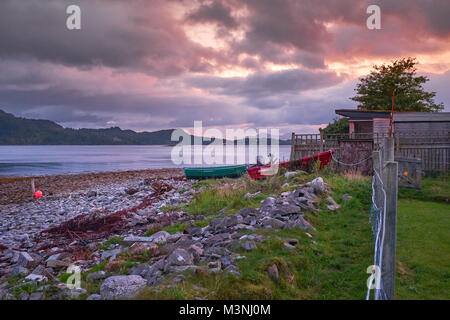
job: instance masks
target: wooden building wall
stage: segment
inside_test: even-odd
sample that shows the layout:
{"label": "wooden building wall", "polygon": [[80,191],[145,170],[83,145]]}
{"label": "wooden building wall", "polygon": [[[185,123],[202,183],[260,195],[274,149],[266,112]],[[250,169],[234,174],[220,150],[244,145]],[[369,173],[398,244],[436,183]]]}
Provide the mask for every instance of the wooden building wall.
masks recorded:
{"label": "wooden building wall", "polygon": [[395,122],[394,124],[394,128],[396,132],[421,131],[450,131],[450,122],[439,122],[435,121],[431,122],[432,121],[428,122]]}

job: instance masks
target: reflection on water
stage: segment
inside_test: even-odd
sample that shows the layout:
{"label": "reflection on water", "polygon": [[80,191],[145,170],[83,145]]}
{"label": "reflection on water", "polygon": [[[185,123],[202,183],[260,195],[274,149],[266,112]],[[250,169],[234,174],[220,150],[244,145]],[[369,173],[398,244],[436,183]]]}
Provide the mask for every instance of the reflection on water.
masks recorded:
{"label": "reflection on water", "polygon": [[[204,161],[194,164],[194,156],[198,158],[199,152],[191,151],[191,164],[182,164],[178,165],[172,162],[171,155],[172,147],[166,146],[0,146],[0,176],[19,176],[89,172],[131,170],[148,169],[205,166],[210,166]],[[256,157],[249,158],[249,151],[247,146],[243,155],[235,149],[233,163],[225,163],[228,164],[247,163],[252,164],[256,162]],[[290,146],[281,145],[279,149],[279,161],[288,161],[290,153]],[[227,150],[223,148],[223,159],[227,159]],[[267,158],[267,153],[261,155]],[[269,147],[267,152],[272,152]]]}

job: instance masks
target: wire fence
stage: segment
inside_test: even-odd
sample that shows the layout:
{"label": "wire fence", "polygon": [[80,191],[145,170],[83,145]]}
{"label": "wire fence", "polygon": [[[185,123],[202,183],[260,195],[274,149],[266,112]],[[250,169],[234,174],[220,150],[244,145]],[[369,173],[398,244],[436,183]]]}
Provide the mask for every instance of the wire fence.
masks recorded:
{"label": "wire fence", "polygon": [[369,218],[371,226],[374,245],[374,264],[372,268],[366,296],[366,300],[370,300],[370,293],[371,289],[374,289],[374,300],[386,300],[387,296],[385,292],[382,278],[383,252],[385,233],[386,209],[386,193],[380,173],[374,167],[374,174],[372,178],[372,203]]}

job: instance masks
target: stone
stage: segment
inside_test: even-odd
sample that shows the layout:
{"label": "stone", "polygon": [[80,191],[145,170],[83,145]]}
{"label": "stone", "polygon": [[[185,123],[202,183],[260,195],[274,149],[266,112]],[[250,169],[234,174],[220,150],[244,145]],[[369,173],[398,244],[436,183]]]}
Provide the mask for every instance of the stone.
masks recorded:
{"label": "stone", "polygon": [[100,292],[102,299],[107,300],[121,300],[130,299],[136,296],[142,288],[146,286],[147,282],[145,279],[140,276],[136,275],[129,275],[125,276],[112,276],[106,279],[101,286]]}
{"label": "stone", "polygon": [[178,275],[177,275],[171,280],[176,283],[177,283],[186,281],[186,277],[184,275],[180,274]]}
{"label": "stone", "polygon": [[193,256],[195,261],[198,261],[203,254],[204,252],[204,250],[197,245],[191,245],[188,249],[188,250]]}
{"label": "stone", "polygon": [[231,265],[234,265],[234,260],[228,256],[223,256],[225,257],[221,257],[220,260],[221,264],[224,269]]}
{"label": "stone", "polygon": [[293,249],[297,248],[295,246],[290,244],[287,242],[283,242],[283,246],[288,249]]}
{"label": "stone", "polygon": [[293,177],[298,173],[295,171],[289,171],[284,174],[284,175],[286,179],[288,179]]}
{"label": "stone", "polygon": [[97,192],[94,190],[89,191],[86,195],[88,197],[95,197],[97,196]]}
{"label": "stone", "polygon": [[288,238],[284,240],[290,244],[296,246],[294,245],[298,244],[299,240],[294,238]]}
{"label": "stone", "polygon": [[93,282],[98,280],[105,279],[106,277],[106,272],[101,270],[101,271],[94,272],[87,275],[87,280]]}
{"label": "stone", "polygon": [[211,220],[209,224],[213,229],[215,229],[221,225],[223,221],[223,218],[218,218]]}
{"label": "stone", "polygon": [[11,274],[12,276],[19,275],[26,275],[31,272],[28,269],[21,266],[15,266]]}
{"label": "stone", "polygon": [[192,254],[184,249],[178,248],[177,247],[166,259],[167,266],[179,266],[192,265],[194,259]]}
{"label": "stone", "polygon": [[30,273],[38,275],[42,275],[46,276],[47,275],[52,273],[48,271],[53,269],[47,269],[42,266],[43,265],[39,265]]}
{"label": "stone", "polygon": [[239,277],[242,275],[239,272],[237,267],[233,265],[231,265],[227,267],[224,270],[224,272],[229,273],[237,277]]}
{"label": "stone", "polygon": [[256,243],[253,241],[246,241],[241,244],[242,248],[243,248],[247,251],[250,251],[256,249]]}
{"label": "stone", "polygon": [[130,271],[130,275],[138,275],[144,278],[145,278],[151,269],[150,270],[150,265],[146,263],[142,263],[137,266],[132,268]]}
{"label": "stone", "polygon": [[99,294],[93,294],[89,296],[88,296],[86,300],[102,300],[102,296]]}
{"label": "stone", "polygon": [[196,237],[201,236],[202,232],[202,228],[198,227],[194,227],[190,230],[189,234],[192,236]]}
{"label": "stone", "polygon": [[66,267],[70,266],[70,262],[63,261],[55,259],[56,260],[51,260],[47,262],[46,266],[50,268],[68,268]]}
{"label": "stone", "polygon": [[293,221],[289,221],[288,224],[287,222],[284,228],[287,229],[291,229],[295,227],[302,229],[302,230],[311,229],[315,230],[315,229],[303,216],[299,216],[298,218]]}
{"label": "stone", "polygon": [[328,210],[333,211],[334,211],[340,208],[340,205],[336,203],[334,199],[330,196],[329,197],[328,195],[327,200],[332,204],[327,206]]}
{"label": "stone", "polygon": [[159,244],[165,243],[170,236],[170,233],[167,232],[162,230],[155,233],[150,236],[152,242]]}
{"label": "stone", "polygon": [[318,194],[322,194],[326,192],[326,185],[321,177],[319,177],[314,179],[313,179],[310,184],[310,185],[314,190],[314,192]]}
{"label": "stone", "polygon": [[17,263],[18,265],[23,267],[25,268],[33,266],[36,262],[31,255],[26,252],[20,252],[19,255]]}
{"label": "stone", "polygon": [[218,272],[222,269],[222,265],[220,260],[216,260],[218,261],[212,261],[207,264],[209,265],[207,265],[210,272]]}
{"label": "stone", "polygon": [[47,260],[45,260],[46,263],[52,260],[56,260],[59,259],[60,255],[61,257],[61,253],[56,253],[58,254],[54,254],[47,258]]}
{"label": "stone", "polygon": [[274,218],[270,218],[263,220],[263,222],[264,225],[269,225],[273,228],[278,229],[283,228],[285,224],[286,223],[282,221]]}
{"label": "stone", "polygon": [[343,201],[347,201],[352,199],[352,196],[348,194],[344,194],[342,197],[342,198]]}
{"label": "stone", "polygon": [[270,278],[275,282],[278,283],[279,281],[279,273],[278,268],[276,264],[273,264],[267,268],[267,273]]}
{"label": "stone", "polygon": [[141,243],[148,242],[152,242],[152,238],[151,237],[139,236],[127,236],[122,240],[121,244],[126,245],[131,245],[135,243]]}
{"label": "stone", "polygon": [[64,294],[67,298],[72,299],[76,299],[83,295],[87,294],[87,290],[83,288],[75,288],[73,289],[69,289],[64,292]]}
{"label": "stone", "polygon": [[260,206],[260,210],[262,211],[266,211],[270,208],[275,204],[276,199],[272,197],[267,197],[266,199],[261,202]]}
{"label": "stone", "polygon": [[120,248],[116,248],[118,249],[115,249],[103,251],[101,257],[101,261],[103,261],[107,259],[109,259],[110,262],[114,260],[118,254],[120,254],[123,250]]}
{"label": "stone", "polygon": [[43,293],[37,292],[33,293],[31,293],[28,298],[28,300],[42,300],[43,296]]}
{"label": "stone", "polygon": [[236,215],[228,215],[222,220],[221,227],[226,228],[228,228],[234,226],[238,224],[238,220]]}
{"label": "stone", "polygon": [[249,216],[254,216],[258,215],[259,212],[258,209],[252,208],[244,208],[237,212],[236,215],[239,215],[243,217],[244,219]]}
{"label": "stone", "polygon": [[25,277],[26,280],[38,282],[47,282],[48,280],[48,278],[46,276],[34,274],[32,273]]}
{"label": "stone", "polygon": [[244,199],[253,198],[259,195],[260,193],[261,195],[261,191],[258,191],[252,194],[251,193],[247,193],[244,195]]}

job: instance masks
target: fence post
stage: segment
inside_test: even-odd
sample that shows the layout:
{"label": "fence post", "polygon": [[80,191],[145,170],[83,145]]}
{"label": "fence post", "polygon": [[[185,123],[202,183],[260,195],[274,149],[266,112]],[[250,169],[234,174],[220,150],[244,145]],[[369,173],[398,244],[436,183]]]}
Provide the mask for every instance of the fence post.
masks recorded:
{"label": "fence post", "polygon": [[323,143],[323,133],[324,132],[320,131],[320,138],[319,149],[320,153],[324,152]]}
{"label": "fence post", "polygon": [[394,139],[390,137],[385,137],[383,141],[383,162],[392,161],[394,161]]}
{"label": "fence post", "polygon": [[384,223],[385,229],[385,233],[383,251],[383,259],[381,268],[382,272],[382,283],[388,300],[393,300],[395,296],[395,283],[396,261],[396,232],[397,210],[398,177],[398,163],[393,161],[384,162],[383,179],[386,195],[386,215]]}
{"label": "fence post", "polygon": [[296,133],[292,132],[291,139],[291,148],[290,161],[296,160],[295,159],[295,145],[296,143],[295,138],[295,134]]}

